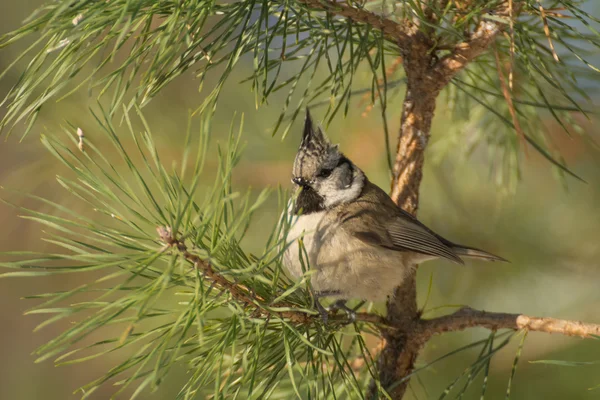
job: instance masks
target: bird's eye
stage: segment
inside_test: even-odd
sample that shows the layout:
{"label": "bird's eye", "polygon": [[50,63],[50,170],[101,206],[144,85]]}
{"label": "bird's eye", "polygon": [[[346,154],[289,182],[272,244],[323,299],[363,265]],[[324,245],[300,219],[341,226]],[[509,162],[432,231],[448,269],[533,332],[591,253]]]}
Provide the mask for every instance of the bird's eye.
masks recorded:
{"label": "bird's eye", "polygon": [[326,178],[330,176],[333,170],[334,169],[322,169],[318,174],[317,176],[321,178]]}

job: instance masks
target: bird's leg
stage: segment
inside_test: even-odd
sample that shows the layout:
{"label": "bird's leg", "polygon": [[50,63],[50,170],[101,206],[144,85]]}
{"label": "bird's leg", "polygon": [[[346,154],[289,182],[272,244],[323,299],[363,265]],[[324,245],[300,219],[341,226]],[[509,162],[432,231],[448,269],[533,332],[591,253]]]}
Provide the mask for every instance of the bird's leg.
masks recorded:
{"label": "bird's leg", "polygon": [[313,298],[314,304],[320,314],[324,324],[326,324],[328,320],[328,310],[319,302],[318,295],[311,287],[310,290],[311,293]]}
{"label": "bird's leg", "polygon": [[320,314],[324,324],[327,324],[328,320],[328,310],[321,304],[317,298],[315,298],[314,301],[315,301],[315,305]]}
{"label": "bird's leg", "polygon": [[343,310],[347,315],[349,319],[353,322],[356,320],[356,311],[353,309],[349,308],[346,304],[347,300],[346,300],[341,299],[336,301],[330,306],[328,308],[329,311],[339,310]]}

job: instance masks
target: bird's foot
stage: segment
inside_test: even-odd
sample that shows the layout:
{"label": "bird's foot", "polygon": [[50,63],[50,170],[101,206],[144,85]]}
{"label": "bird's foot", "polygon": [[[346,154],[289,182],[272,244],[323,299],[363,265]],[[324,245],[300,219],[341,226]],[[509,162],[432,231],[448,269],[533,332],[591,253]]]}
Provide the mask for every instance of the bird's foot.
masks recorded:
{"label": "bird's foot", "polygon": [[328,307],[328,311],[332,311],[341,310],[345,312],[350,320],[353,322],[357,321],[356,320],[356,313],[355,309],[353,309],[349,308],[346,304],[347,300],[338,300]]}

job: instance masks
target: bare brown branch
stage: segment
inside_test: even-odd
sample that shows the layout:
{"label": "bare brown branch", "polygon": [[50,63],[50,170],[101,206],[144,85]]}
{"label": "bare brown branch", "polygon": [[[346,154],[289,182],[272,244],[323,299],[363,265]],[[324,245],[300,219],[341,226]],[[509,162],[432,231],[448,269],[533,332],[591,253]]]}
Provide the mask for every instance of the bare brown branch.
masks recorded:
{"label": "bare brown branch", "polygon": [[[424,153],[428,140],[435,107],[435,99],[438,93],[427,80],[432,76],[427,74],[428,58],[420,58],[415,52],[420,50],[415,48],[412,55],[405,62],[405,68],[408,76],[407,89],[402,112],[402,117],[392,183],[391,197],[401,207],[412,214],[416,214],[424,160]],[[406,278],[402,285],[395,289],[393,297],[387,301],[387,318],[391,325],[397,327],[398,331],[384,332],[382,351],[379,358],[379,371],[381,385],[388,390],[393,399],[402,399],[408,385],[408,379],[402,379],[411,374],[420,351],[425,342],[415,332],[419,326],[419,313],[416,300],[416,267]],[[372,381],[370,388],[370,398],[376,398],[376,387]]]}
{"label": "bare brown branch", "polygon": [[476,310],[469,307],[464,307],[452,314],[428,320],[421,320],[419,333],[426,342],[433,335],[446,332],[459,331],[473,327],[482,327],[493,330],[506,329],[518,330],[523,329],[548,333],[555,333],[570,336],[575,336],[585,338],[591,337],[593,335],[600,336],[600,325],[577,321],[565,320],[543,317],[532,317],[520,314],[501,313]]}
{"label": "bare brown branch", "polygon": [[[406,95],[403,103],[401,123],[394,167],[391,194],[392,199],[402,208],[414,215],[418,208],[419,188],[421,183],[425,149],[427,145],[436,104],[436,98],[443,85],[436,76],[436,71],[431,68],[434,59],[427,41],[415,35],[412,48],[403,51],[404,66],[407,77]],[[416,300],[416,268],[407,277],[401,286],[395,289],[394,294],[387,302],[387,318],[391,325],[397,327],[396,331],[383,332],[383,345],[379,360],[380,383],[389,393],[394,400],[402,398],[409,382],[404,378],[412,372],[415,362],[424,343],[414,332],[418,329],[420,317]],[[370,387],[370,398],[375,398],[376,388],[373,382]]]}
{"label": "bare brown branch", "polygon": [[392,180],[391,197],[401,208],[413,214],[417,213],[419,188],[421,182],[424,159],[424,151],[428,143],[436,102],[436,98],[444,84],[437,75],[437,71],[431,67],[434,61],[434,57],[431,53],[428,41],[419,36],[415,36],[411,48],[403,52],[403,63],[407,78],[407,87],[402,109],[401,123]]}
{"label": "bare brown branch", "polygon": [[457,45],[452,53],[440,59],[439,66],[442,75],[449,76],[453,76],[460,71],[471,61],[488,49],[490,45],[495,39],[497,35],[501,30],[503,26],[499,23],[495,21],[482,20],[469,40],[461,43]]}

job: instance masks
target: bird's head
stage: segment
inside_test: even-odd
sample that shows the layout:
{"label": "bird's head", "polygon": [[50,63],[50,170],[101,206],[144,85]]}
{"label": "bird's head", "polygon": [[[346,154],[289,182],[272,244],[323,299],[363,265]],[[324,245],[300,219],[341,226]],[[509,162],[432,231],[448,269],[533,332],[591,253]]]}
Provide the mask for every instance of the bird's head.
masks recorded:
{"label": "bird's head", "polygon": [[295,159],[293,170],[292,182],[303,189],[300,195],[304,200],[299,199],[299,205],[306,213],[334,207],[341,204],[353,201],[359,196],[363,188],[365,179],[362,171],[340,152],[337,145],[332,145],[320,127],[315,127],[310,114],[307,110],[302,140]]}

